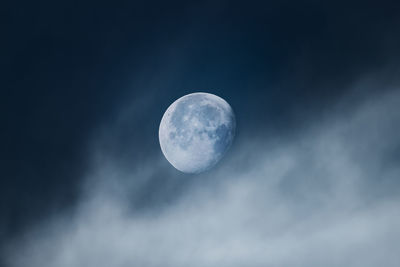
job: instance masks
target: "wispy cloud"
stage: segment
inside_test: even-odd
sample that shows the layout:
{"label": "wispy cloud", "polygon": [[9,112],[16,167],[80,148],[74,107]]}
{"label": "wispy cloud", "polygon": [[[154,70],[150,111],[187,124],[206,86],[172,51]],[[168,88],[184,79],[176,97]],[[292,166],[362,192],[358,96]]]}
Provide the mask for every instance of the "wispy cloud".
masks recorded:
{"label": "wispy cloud", "polygon": [[[398,266],[400,239],[399,161],[400,157],[400,91],[391,92],[355,103],[344,103],[331,110],[330,116],[321,116],[320,120],[306,129],[275,142],[261,139],[239,140],[227,159],[214,170],[199,176],[173,178],[177,174],[158,154],[149,162],[131,169],[125,169],[112,162],[96,164],[84,187],[81,203],[74,213],[58,215],[34,229],[24,237],[9,246],[6,255],[9,266],[18,267],[116,266],[208,267],[263,266],[386,266]],[[153,205],[140,210],[135,209],[149,186],[156,179],[163,179],[161,188],[156,190],[164,195],[175,195],[170,202],[155,201]],[[191,179],[191,184],[178,192],[168,187],[169,182],[177,183],[180,179],[183,184],[185,179]]]}

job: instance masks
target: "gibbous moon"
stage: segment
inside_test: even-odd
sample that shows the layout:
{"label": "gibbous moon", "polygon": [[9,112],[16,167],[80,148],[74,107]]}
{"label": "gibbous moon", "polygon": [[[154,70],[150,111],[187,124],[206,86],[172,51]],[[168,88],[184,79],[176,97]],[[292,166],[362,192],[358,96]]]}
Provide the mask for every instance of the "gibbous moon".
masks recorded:
{"label": "gibbous moon", "polygon": [[211,168],[220,161],[232,143],[235,133],[236,122],[233,111],[229,104],[223,99],[215,95],[207,93],[193,93],[184,96],[178,99],[169,106],[162,118],[159,129],[159,140],[162,152],[168,161],[177,169],[186,173],[199,173],[207,170]]}

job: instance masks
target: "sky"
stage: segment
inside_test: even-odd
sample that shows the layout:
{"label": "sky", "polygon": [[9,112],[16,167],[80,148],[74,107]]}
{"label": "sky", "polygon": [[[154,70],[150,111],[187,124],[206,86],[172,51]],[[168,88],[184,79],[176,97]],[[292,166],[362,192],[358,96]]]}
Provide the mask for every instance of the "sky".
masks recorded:
{"label": "sky", "polygon": [[[395,1],[218,1],[152,1],[92,2],[52,1],[7,3],[0,13],[2,27],[0,86],[1,131],[0,168],[0,266],[12,267],[117,266],[163,267],[308,266],[397,266],[400,261],[398,250],[400,243],[400,49],[400,5]],[[158,127],[163,114],[171,103],[181,96],[195,92],[208,92],[222,97],[231,105],[236,117],[236,137],[224,158],[212,170],[194,175],[181,173],[170,165],[162,154],[158,139]]]}

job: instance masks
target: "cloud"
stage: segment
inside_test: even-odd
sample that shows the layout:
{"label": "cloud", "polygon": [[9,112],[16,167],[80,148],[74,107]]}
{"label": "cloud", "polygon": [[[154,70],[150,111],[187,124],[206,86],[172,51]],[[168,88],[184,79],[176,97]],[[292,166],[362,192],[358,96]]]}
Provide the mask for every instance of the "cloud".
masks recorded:
{"label": "cloud", "polygon": [[[116,266],[162,267],[287,266],[397,266],[399,261],[400,231],[399,186],[400,168],[398,162],[400,155],[400,91],[393,90],[382,95],[344,102],[324,116],[319,116],[316,123],[285,137],[267,140],[252,138],[238,140],[226,159],[214,170],[198,176],[179,175],[158,153],[147,163],[125,168],[112,161],[97,163],[83,186],[81,203],[74,212],[54,216],[9,245],[4,255],[10,267]],[[176,183],[188,185],[177,190]],[[159,183],[154,191],[150,185]]]}

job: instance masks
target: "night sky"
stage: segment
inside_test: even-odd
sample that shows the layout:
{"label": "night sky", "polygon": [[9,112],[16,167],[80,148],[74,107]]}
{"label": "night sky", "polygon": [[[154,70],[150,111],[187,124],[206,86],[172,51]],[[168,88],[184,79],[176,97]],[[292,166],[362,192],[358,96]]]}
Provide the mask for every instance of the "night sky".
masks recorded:
{"label": "night sky", "polygon": [[[262,266],[398,266],[400,239],[400,38],[400,4],[396,1],[216,1],[140,1],[108,2],[68,1],[12,2],[1,8],[0,91],[1,124],[0,173],[0,266],[58,267],[69,266],[209,267]],[[236,136],[232,146],[220,163],[213,169],[198,175],[184,174],[173,168],[162,155],[158,139],[158,128],[163,113],[176,98],[195,92],[208,92],[223,97],[233,108],[237,121]]]}

